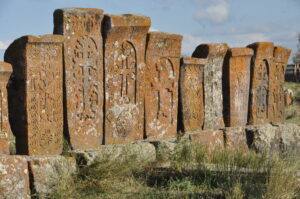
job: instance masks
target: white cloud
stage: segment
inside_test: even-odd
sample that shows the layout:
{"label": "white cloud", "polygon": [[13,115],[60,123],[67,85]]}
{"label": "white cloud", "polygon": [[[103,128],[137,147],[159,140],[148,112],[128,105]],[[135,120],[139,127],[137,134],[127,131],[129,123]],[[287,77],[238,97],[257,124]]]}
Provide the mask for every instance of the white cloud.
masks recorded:
{"label": "white cloud", "polygon": [[6,50],[9,45],[10,45],[12,41],[0,41],[0,50]]}
{"label": "white cloud", "polygon": [[196,47],[200,44],[203,43],[203,40],[199,37],[194,36],[189,34],[185,34],[183,35],[182,48],[182,54],[185,56],[191,56]]}
{"label": "white cloud", "polygon": [[219,24],[223,23],[228,20],[230,12],[230,7],[228,3],[224,0],[213,0],[211,4],[207,7],[204,9],[199,9],[195,15],[195,19],[200,22],[207,20],[215,24]]}
{"label": "white cloud", "polygon": [[154,32],[160,31],[158,29],[150,27],[149,31]]}
{"label": "white cloud", "polygon": [[232,35],[232,40],[233,38],[234,42],[231,42],[235,45],[240,45],[242,46],[247,45],[251,43],[256,42],[268,41],[270,40],[265,34],[261,33],[242,33],[244,34],[240,34]]}

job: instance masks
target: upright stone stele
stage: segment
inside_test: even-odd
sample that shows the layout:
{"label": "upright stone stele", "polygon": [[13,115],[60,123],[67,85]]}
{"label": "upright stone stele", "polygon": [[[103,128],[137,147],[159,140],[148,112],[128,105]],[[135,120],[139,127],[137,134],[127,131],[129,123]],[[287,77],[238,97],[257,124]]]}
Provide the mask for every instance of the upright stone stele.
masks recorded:
{"label": "upright stone stele", "polygon": [[273,54],[274,44],[271,42],[258,42],[246,46],[254,50],[254,56],[252,57],[250,69],[251,73],[250,86],[249,107],[248,112],[248,124],[253,125],[260,125],[265,124],[269,122],[269,117],[268,110],[270,92],[270,68],[273,67]]}
{"label": "upright stone stele", "polygon": [[248,106],[249,95],[250,83],[250,62],[253,55],[253,50],[249,48],[230,48],[227,52],[224,62],[223,69],[223,87],[224,109],[224,122],[227,127],[241,126],[245,126],[247,124]]}
{"label": "upright stone stele", "polygon": [[142,15],[133,15],[127,14],[125,15],[105,15],[103,31],[105,55],[105,140],[105,144],[123,143],[143,139],[144,125],[144,95],[145,85],[144,81],[145,69],[145,56],[146,36],[150,26],[150,18]]}
{"label": "upright stone stele", "polygon": [[64,44],[64,71],[65,77],[64,81],[65,87],[65,104],[67,128],[65,130],[69,137],[69,140],[72,148],[82,150],[97,148],[102,144],[103,134],[103,98],[104,94],[103,83],[103,50],[101,29],[101,25],[103,17],[103,10],[86,8],[65,8],[54,11],[54,34],[61,34],[66,38]]}
{"label": "upright stone stele", "polygon": [[14,137],[11,130],[9,122],[8,108],[8,104],[7,87],[12,71],[12,67],[11,64],[4,62],[0,62],[0,154],[8,154],[12,153],[11,149],[12,149],[14,142]]}
{"label": "upright stone stele", "polygon": [[227,44],[223,43],[219,44],[202,44],[197,47],[193,53],[191,57],[202,58],[206,58],[207,62],[204,68],[204,124],[203,129],[208,130],[216,130],[220,128],[224,127],[223,112],[223,107],[222,84],[222,70],[224,58],[228,48]]}
{"label": "upright stone stele", "polygon": [[287,65],[288,60],[291,53],[291,50],[280,46],[276,46],[274,49],[274,64],[270,71],[271,71],[270,79],[271,79],[270,83],[271,83],[270,87],[272,88],[269,104],[269,114],[270,118],[269,118],[273,124],[280,124],[284,123],[285,117],[285,112],[284,91],[284,77]]}
{"label": "upright stone stele", "polygon": [[177,134],[177,123],[178,101],[178,91],[179,71],[182,36],[174,34],[159,32],[150,32],[147,39],[146,60],[146,83],[145,112],[146,138],[149,140],[157,140],[174,136]]}
{"label": "upright stone stele", "polygon": [[184,132],[201,130],[203,128],[204,116],[204,104],[203,81],[203,75],[204,67],[206,63],[206,59],[192,58],[188,57],[184,57],[181,59],[180,76],[179,113],[179,122],[181,127]]}
{"label": "upright stone stele", "polygon": [[47,35],[43,36],[24,36],[14,41],[5,52],[5,61],[11,63],[13,67],[12,85],[11,83],[8,90],[9,100],[9,106],[10,118],[12,130],[16,136],[16,148],[18,154],[43,155],[47,154],[52,155],[60,154],[62,151],[63,125],[63,103],[62,80],[63,76],[62,72],[63,68],[62,50],[63,44],[63,37],[58,35]]}

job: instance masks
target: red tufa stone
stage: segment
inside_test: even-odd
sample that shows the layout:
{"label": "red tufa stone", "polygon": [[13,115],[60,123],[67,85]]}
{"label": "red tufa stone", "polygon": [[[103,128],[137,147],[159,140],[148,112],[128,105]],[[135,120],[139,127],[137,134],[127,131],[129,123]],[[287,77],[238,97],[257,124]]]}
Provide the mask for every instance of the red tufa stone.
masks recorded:
{"label": "red tufa stone", "polygon": [[254,50],[254,55],[252,58],[250,69],[251,67],[250,91],[249,101],[248,124],[254,125],[265,124],[269,122],[268,115],[269,111],[269,107],[270,93],[270,75],[271,69],[273,65],[273,56],[274,44],[271,42],[258,42],[246,46]]}
{"label": "red tufa stone", "polygon": [[280,124],[284,123],[285,118],[284,95],[284,77],[287,65],[288,60],[291,53],[291,50],[283,47],[277,46],[274,49],[274,65],[271,67],[270,72],[270,84],[269,105],[269,113],[268,111],[270,121],[274,124]]}
{"label": "red tufa stone", "polygon": [[245,127],[228,127],[224,129],[225,148],[229,150],[235,150],[244,151],[244,152],[248,151],[247,139],[246,134]]}
{"label": "red tufa stone", "polygon": [[251,58],[253,54],[253,50],[248,48],[230,48],[227,52],[224,62],[223,71],[223,86],[224,108],[224,117],[225,125],[230,127],[235,126],[245,126],[247,123],[248,105],[250,82],[250,64]]}
{"label": "red tufa stone", "polygon": [[180,110],[179,112],[180,124],[185,132],[192,131],[201,130],[203,126],[204,116],[203,81],[203,73],[204,67],[206,63],[206,59],[202,59],[186,57],[181,58],[180,86],[179,105]]}
{"label": "red tufa stone", "polygon": [[0,154],[9,154],[11,153],[10,148],[13,146],[11,146],[14,142],[14,137],[11,130],[9,122],[8,109],[8,104],[7,97],[8,99],[7,92],[7,85],[12,72],[12,68],[11,64],[3,62],[0,62],[0,96],[1,100],[0,106],[1,104],[0,113],[1,117],[0,126]]}
{"label": "red tufa stone", "polygon": [[222,84],[222,69],[224,58],[226,54],[228,48],[227,44],[223,43],[221,44],[202,44],[197,47],[193,53],[192,57],[201,58],[207,58],[207,62],[204,68],[204,102],[205,106],[204,115],[205,113],[204,120],[204,129],[208,130],[212,129],[216,130],[224,126],[223,113],[223,107]]}
{"label": "red tufa stone", "polygon": [[54,33],[64,35],[66,39],[64,43],[65,80],[66,104],[68,130],[70,143],[73,149],[83,150],[97,148],[101,145],[103,137],[103,98],[104,94],[103,85],[103,50],[101,29],[101,25],[103,17],[103,10],[98,9],[80,8],[65,8],[54,11]]}
{"label": "red tufa stone", "polygon": [[58,35],[47,35],[39,37],[29,36],[24,36],[14,41],[9,47],[5,53],[5,60],[13,65],[13,74],[12,83],[9,87],[10,111],[12,129],[16,137],[17,153],[34,155],[45,154],[60,154],[62,150],[63,124],[63,111],[62,72],[63,68],[62,47],[63,37]]}
{"label": "red tufa stone", "polygon": [[189,138],[192,142],[203,145],[203,146],[207,147],[209,153],[217,150],[224,149],[224,140],[223,131],[219,130],[204,130],[202,131],[197,131],[189,134]]}
{"label": "red tufa stone", "polygon": [[145,114],[146,136],[148,140],[156,140],[176,136],[177,132],[177,122],[178,100],[178,91],[179,71],[182,36],[178,35],[160,32],[149,32],[147,41],[146,58],[147,71],[146,69],[146,86],[145,109]]}
{"label": "red tufa stone", "polygon": [[105,61],[105,144],[123,143],[143,139],[144,125],[144,97],[145,87],[144,83],[145,67],[145,56],[146,36],[150,26],[150,18],[145,16],[137,15],[105,15],[103,31],[104,35]]}

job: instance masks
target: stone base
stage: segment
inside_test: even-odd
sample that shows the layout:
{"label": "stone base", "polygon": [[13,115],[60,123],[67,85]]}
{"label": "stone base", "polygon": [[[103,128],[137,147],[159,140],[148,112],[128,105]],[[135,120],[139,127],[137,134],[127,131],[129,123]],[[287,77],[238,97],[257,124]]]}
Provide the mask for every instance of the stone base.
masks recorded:
{"label": "stone base", "polygon": [[207,147],[209,152],[211,152],[218,149],[223,149],[224,147],[224,140],[223,131],[219,130],[204,130],[202,131],[198,131],[190,132],[188,133],[189,137],[190,140],[195,143],[198,143]]}
{"label": "stone base", "polygon": [[225,144],[226,149],[231,150],[237,150],[248,151],[247,139],[246,136],[245,127],[225,127],[223,131],[224,134]]}

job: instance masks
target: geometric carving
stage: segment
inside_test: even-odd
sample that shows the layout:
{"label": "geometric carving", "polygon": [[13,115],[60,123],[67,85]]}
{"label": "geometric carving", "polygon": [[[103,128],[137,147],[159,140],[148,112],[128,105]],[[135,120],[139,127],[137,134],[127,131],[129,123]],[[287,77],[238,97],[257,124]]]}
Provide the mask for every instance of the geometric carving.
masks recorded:
{"label": "geometric carving", "polygon": [[29,36],[25,36],[15,40],[7,50],[5,54],[5,60],[13,65],[13,76],[9,91],[10,104],[10,110],[12,129],[16,137],[16,145],[18,153],[35,155],[50,154],[52,155],[61,153],[62,149],[63,117],[62,76],[63,63],[62,56],[62,47],[63,37],[56,35],[47,35],[39,37]]}
{"label": "geometric carving", "polygon": [[146,54],[146,63],[147,67],[146,74],[147,74],[146,81],[145,113],[146,135],[145,135],[148,140],[156,140],[169,137],[176,136],[177,132],[177,122],[178,100],[178,91],[179,69],[182,36],[178,35],[159,32],[150,32],[148,34]]}
{"label": "geometric carving", "polygon": [[202,58],[206,58],[207,62],[204,68],[204,108],[204,124],[203,129],[208,130],[215,130],[219,129],[224,126],[223,113],[223,107],[222,84],[222,70],[224,58],[228,48],[227,44],[222,43],[220,44],[202,44],[197,47],[193,53],[191,57]]}
{"label": "geometric carving", "polygon": [[105,15],[103,31],[104,36],[105,58],[105,139],[105,144],[124,143],[143,139],[144,123],[144,96],[145,54],[146,35],[150,26],[150,19],[151,18],[139,15]]}
{"label": "geometric carving", "polygon": [[65,8],[54,11],[54,34],[61,34],[66,38],[64,44],[64,59],[65,63],[64,68],[65,100],[65,104],[67,128],[65,132],[69,138],[72,149],[84,150],[98,148],[102,144],[103,136],[103,79],[103,57],[101,27],[103,16],[103,10],[98,9],[78,8]]}
{"label": "geometric carving", "polygon": [[179,121],[182,126],[182,130],[186,132],[191,131],[195,131],[203,129],[204,115],[204,111],[203,76],[204,67],[206,63],[205,59],[192,58],[188,57],[183,57],[181,60],[180,82],[179,107],[179,117],[181,121]]}
{"label": "geometric carving", "polygon": [[224,62],[223,69],[223,86],[224,108],[224,122],[227,127],[241,126],[245,126],[247,124],[248,106],[249,97],[250,81],[250,64],[251,58],[253,54],[253,50],[248,48],[230,48],[227,52]]}
{"label": "geometric carving", "polygon": [[249,45],[246,47],[254,49],[254,55],[252,58],[250,69],[251,70],[250,81],[250,92],[249,101],[248,120],[248,124],[255,125],[265,124],[269,122],[269,108],[271,92],[270,86],[272,80],[270,79],[271,75],[270,71],[273,66],[273,51],[274,45],[270,42],[258,42]]}
{"label": "geometric carving", "polygon": [[288,60],[291,53],[291,50],[283,47],[277,46],[274,49],[274,65],[271,69],[271,77],[270,75],[271,80],[270,83],[272,83],[270,86],[272,89],[269,108],[270,121],[274,124],[281,124],[284,122],[285,118],[285,114],[284,109],[285,109],[284,102],[284,88],[283,90],[284,82],[284,77],[287,65]]}
{"label": "geometric carving", "polygon": [[11,130],[9,122],[8,109],[7,85],[12,72],[12,66],[9,64],[5,62],[0,62],[0,154],[10,154],[10,145],[12,145],[14,141],[14,137]]}

